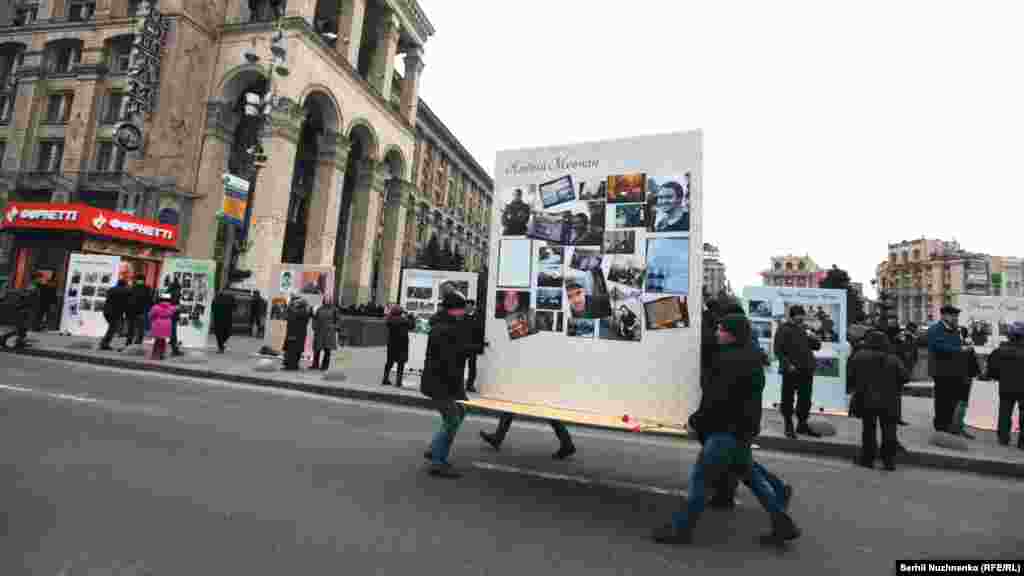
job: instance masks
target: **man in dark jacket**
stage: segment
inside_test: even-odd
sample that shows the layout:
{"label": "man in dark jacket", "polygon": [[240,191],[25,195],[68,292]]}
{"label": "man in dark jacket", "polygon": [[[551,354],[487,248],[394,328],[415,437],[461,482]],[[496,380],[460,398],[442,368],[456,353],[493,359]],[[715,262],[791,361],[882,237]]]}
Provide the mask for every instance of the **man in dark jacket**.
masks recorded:
{"label": "man in dark jacket", "polygon": [[179,314],[177,311],[180,310],[181,294],[182,288],[180,283],[177,279],[172,277],[170,282],[167,287],[167,291],[171,298],[171,303],[175,306],[176,312],[172,318],[172,326],[170,342],[172,352],[172,356],[182,356],[178,335]]}
{"label": "man in dark jacket", "polygon": [[763,384],[763,366],[761,354],[750,344],[752,333],[750,323],[743,315],[731,314],[722,318],[717,337],[721,346],[708,386],[698,429],[704,440],[701,453],[690,472],[686,510],[673,514],[672,523],[655,530],[654,537],[657,542],[683,544],[691,543],[695,525],[705,506],[705,488],[730,471],[738,472],[771,516],[772,532],[762,537],[763,544],[780,544],[799,537],[800,532],[783,508],[783,495],[777,494],[770,480],[765,476],[763,467],[754,465],[751,448],[761,407],[757,392]]}
{"label": "man in dark jacket", "polygon": [[[99,350],[111,350],[111,341],[120,331],[126,316],[133,307],[133,298],[132,291],[124,279],[119,279],[114,287],[109,290],[104,305],[103,312],[108,328],[100,343]],[[131,335],[129,334],[125,346],[131,344]]]}
{"label": "man in dark jacket", "polygon": [[475,385],[477,374],[477,357],[484,353],[484,348],[486,345],[484,338],[484,315],[477,310],[475,301],[469,300],[467,303],[467,309],[466,320],[469,337],[468,342],[469,347],[466,354],[468,367],[468,373],[466,381],[466,391],[476,393]]}
{"label": "man in dark jacket", "polygon": [[[812,437],[821,437],[818,433],[810,429],[807,422],[810,415],[813,378],[816,368],[814,352],[820,348],[820,341],[810,335],[804,324],[805,312],[801,305],[793,305],[790,310],[790,320],[780,327],[775,337],[774,348],[782,374],[782,388],[780,410],[784,418],[786,437],[795,438],[797,433]],[[794,393],[797,397],[796,413],[799,424],[795,431],[793,425],[793,409]]]}
{"label": "man in dark jacket", "polygon": [[392,384],[389,378],[392,367],[397,365],[395,386],[402,387],[405,367],[409,356],[409,333],[415,329],[415,318],[397,305],[392,305],[386,317],[386,324],[388,332],[387,351],[385,370],[381,385],[388,386]]}
{"label": "man in dark jacket", "polygon": [[31,286],[14,293],[14,308],[13,329],[0,337],[0,347],[7,348],[7,342],[12,337],[16,337],[15,348],[25,348],[27,344],[27,333],[34,314],[39,305],[38,277],[33,277]]}
{"label": "man in dark jacket", "polygon": [[523,193],[521,189],[516,189],[513,194],[513,200],[508,203],[502,213],[503,235],[510,236],[518,236],[525,235],[527,231],[527,227],[531,214],[531,210],[529,205],[523,201]]}
{"label": "man in dark jacket", "polygon": [[928,331],[929,372],[934,381],[933,393],[934,405],[934,415],[933,426],[936,431],[959,433],[954,428],[954,413],[963,384],[968,375],[968,353],[971,347],[963,343],[958,325],[960,310],[953,306],[947,305],[940,308],[941,320],[933,324]]}
{"label": "man in dark jacket", "polygon": [[132,297],[132,302],[130,310],[128,311],[129,333],[129,344],[142,345],[145,332],[145,325],[148,312],[153,303],[153,296],[152,291],[145,283],[145,276],[140,274],[135,277],[135,282],[131,289]]}
{"label": "man in dark jacket", "polygon": [[299,369],[299,360],[304,349],[308,331],[308,324],[312,314],[308,303],[301,297],[293,296],[288,308],[287,315],[285,347],[284,370],[295,371]]}
{"label": "man in dark jacket", "polygon": [[899,450],[896,436],[901,388],[906,379],[906,371],[902,359],[891,351],[888,337],[880,331],[872,331],[866,335],[863,345],[850,357],[847,367],[847,389],[852,393],[851,408],[862,420],[862,449],[856,464],[872,469],[877,455],[876,423],[881,430],[882,440],[880,455],[887,470],[895,470],[894,458]]}
{"label": "man in dark jacket", "polygon": [[1017,447],[1024,450],[1024,322],[1014,322],[1009,327],[1008,341],[1003,343],[989,355],[987,371],[989,377],[999,381],[998,442],[1003,445],[1009,445],[1012,427],[1012,416],[1015,404],[1018,410],[1018,436]]}
{"label": "man in dark jacket", "polygon": [[[218,349],[218,353],[225,354],[226,344],[232,334],[233,324],[233,313],[236,303],[234,295],[226,290],[222,290],[214,299],[211,306],[213,329],[217,343]],[[289,317],[289,334],[291,321]]]}
{"label": "man in dark jacket", "polygon": [[442,428],[433,435],[430,451],[431,464],[430,474],[437,477],[456,478],[462,476],[448,462],[451,447],[465,416],[465,409],[458,401],[467,399],[464,386],[465,356],[467,337],[463,324],[466,308],[466,299],[456,291],[450,291],[442,297],[439,310],[431,319],[423,372],[421,376],[421,393],[432,399],[442,418]]}

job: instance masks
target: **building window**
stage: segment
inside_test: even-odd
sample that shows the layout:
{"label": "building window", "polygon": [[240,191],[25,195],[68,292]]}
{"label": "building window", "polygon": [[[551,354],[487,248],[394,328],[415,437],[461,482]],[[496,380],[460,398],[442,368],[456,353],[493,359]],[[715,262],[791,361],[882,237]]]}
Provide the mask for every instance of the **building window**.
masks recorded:
{"label": "building window", "polygon": [[114,124],[127,119],[127,108],[128,100],[125,93],[118,92],[111,92],[108,98],[106,108],[102,117],[102,124]]}
{"label": "building window", "polygon": [[23,4],[15,9],[12,24],[14,27],[26,26],[36,21],[38,16],[38,4]]}
{"label": "building window", "polygon": [[63,140],[57,141],[44,141],[40,143],[37,165],[37,170],[41,172],[55,172],[59,171],[62,160],[64,145]]}
{"label": "building window", "polygon": [[0,140],[0,168],[2,168],[3,162],[5,156],[7,143],[3,140]]}
{"label": "building window", "polygon": [[0,124],[9,124],[12,119],[15,98],[14,94],[6,93],[8,94],[0,94]]}
{"label": "building window", "polygon": [[96,4],[95,0],[70,0],[68,11],[68,19],[72,21],[85,21],[92,20],[94,16]]}
{"label": "building window", "polygon": [[119,36],[111,41],[109,50],[110,56],[109,61],[110,73],[116,75],[122,75],[130,73],[131,63],[131,59],[134,37],[130,35],[125,36]]}
{"label": "building window", "polygon": [[51,74],[72,74],[75,66],[80,62],[81,54],[80,47],[75,44],[69,44],[65,43],[52,47],[49,51],[47,62],[47,72]]}
{"label": "building window", "polygon": [[74,93],[60,93],[58,94],[51,94],[48,99],[46,119],[46,123],[55,124],[66,124],[70,118],[71,111],[74,97]]}
{"label": "building window", "polygon": [[141,7],[141,0],[129,0],[128,9],[128,15],[133,16],[138,15]]}

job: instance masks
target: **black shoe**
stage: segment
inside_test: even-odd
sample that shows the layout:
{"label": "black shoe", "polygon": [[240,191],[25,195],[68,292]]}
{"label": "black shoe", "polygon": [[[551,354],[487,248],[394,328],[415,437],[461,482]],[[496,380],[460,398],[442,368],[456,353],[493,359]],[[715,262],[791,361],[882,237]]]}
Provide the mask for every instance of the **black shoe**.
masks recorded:
{"label": "black shoe", "polygon": [[821,434],[818,433],[810,428],[806,422],[799,424],[796,430],[797,434],[799,434],[814,438],[820,438]]}
{"label": "black shoe", "polygon": [[911,425],[907,422],[901,419],[901,420],[898,421],[899,426],[907,426]]}
{"label": "black shoe", "polygon": [[999,444],[1004,446],[1008,446],[1010,441],[1009,438],[999,438],[998,441]]}
{"label": "black shoe", "polygon": [[966,429],[962,429],[961,431],[960,429],[959,435],[969,440],[974,440],[975,436],[966,431]]}
{"label": "black shoe", "polygon": [[382,380],[381,385],[386,386],[390,386],[392,385],[388,378],[386,378]]}
{"label": "black shoe", "polygon": [[859,466],[870,469],[874,469],[874,459],[869,460],[863,457],[859,457],[854,459],[854,463]]}
{"label": "black shoe", "polygon": [[895,471],[895,467],[894,462],[890,460],[891,461],[885,461],[884,464],[884,469],[888,471]]}
{"label": "black shoe", "polygon": [[103,351],[112,351],[113,349],[108,345],[102,345],[98,347],[98,350]]}
{"label": "black shoe", "polygon": [[478,391],[472,386],[467,386],[466,389],[467,392],[474,393],[478,393]]}
{"label": "black shoe", "polygon": [[655,542],[666,544],[686,545],[692,543],[692,530],[677,530],[672,524],[667,524],[654,530],[652,536]]}
{"label": "black shoe", "polygon": [[184,355],[184,353],[179,350],[173,350],[172,352],[172,356],[177,357],[185,356]]}
{"label": "black shoe", "polygon": [[443,464],[432,464],[428,473],[432,476],[444,478],[459,478],[463,475],[454,469],[450,464],[445,463]]}
{"label": "black shoe", "polygon": [[500,446],[501,444],[494,435],[480,430],[479,434],[481,438],[487,443],[496,451],[500,451]]}
{"label": "black shoe", "polygon": [[896,452],[900,454],[909,454],[909,452],[905,446],[900,443],[897,443],[895,449]]}
{"label": "black shoe", "polygon": [[789,418],[785,418],[785,437],[792,439],[796,439],[797,437],[793,427],[792,420]]}
{"label": "black shoe", "polygon": [[1017,444],[1017,448],[1023,450],[1024,450],[1024,436],[1023,436],[1018,440]]}
{"label": "black shoe", "polygon": [[784,511],[788,511],[789,507],[793,494],[793,490],[792,486],[788,484],[784,486],[782,500],[782,507]]}
{"label": "black shoe", "polygon": [[801,531],[787,514],[783,513],[772,514],[771,520],[772,528],[771,533],[760,536],[760,541],[762,545],[780,546],[801,536]]}
{"label": "black shoe", "polygon": [[428,461],[432,461],[432,451],[433,450],[429,449],[423,453],[424,458],[428,460]]}
{"label": "black shoe", "polygon": [[562,460],[566,459],[577,452],[573,444],[568,446],[563,446],[556,452],[552,456],[552,458],[558,460]]}

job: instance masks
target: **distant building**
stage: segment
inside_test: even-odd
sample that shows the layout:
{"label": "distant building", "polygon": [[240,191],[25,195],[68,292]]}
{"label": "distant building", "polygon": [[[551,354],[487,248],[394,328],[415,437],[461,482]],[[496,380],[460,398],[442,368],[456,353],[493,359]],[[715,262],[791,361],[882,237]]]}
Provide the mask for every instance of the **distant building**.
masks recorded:
{"label": "distant building", "polygon": [[726,276],[726,266],[721,260],[719,248],[709,243],[704,243],[703,248],[703,285],[707,293],[716,295],[724,291],[730,292],[729,285]]}
{"label": "distant building", "polygon": [[826,272],[819,267],[809,256],[801,256],[786,255],[772,257],[771,266],[768,270],[762,271],[761,275],[765,286],[808,288],[818,288],[826,276]]}

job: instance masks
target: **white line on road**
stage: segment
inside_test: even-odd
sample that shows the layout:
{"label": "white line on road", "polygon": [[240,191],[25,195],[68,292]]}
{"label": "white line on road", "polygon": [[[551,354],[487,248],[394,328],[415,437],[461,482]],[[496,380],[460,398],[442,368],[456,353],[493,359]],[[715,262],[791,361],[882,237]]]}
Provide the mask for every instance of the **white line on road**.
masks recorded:
{"label": "white line on road", "polygon": [[55,393],[42,391],[23,387],[0,384],[0,389],[10,390],[8,391],[18,392],[76,402],[92,404],[101,402],[101,400],[94,398],[61,393]]}
{"label": "white line on road", "polygon": [[685,498],[687,494],[685,490],[670,489],[630,482],[589,478],[583,476],[546,472],[505,465],[474,461],[473,466],[480,469],[510,473],[552,480],[571,482],[584,485],[623,489]]}

